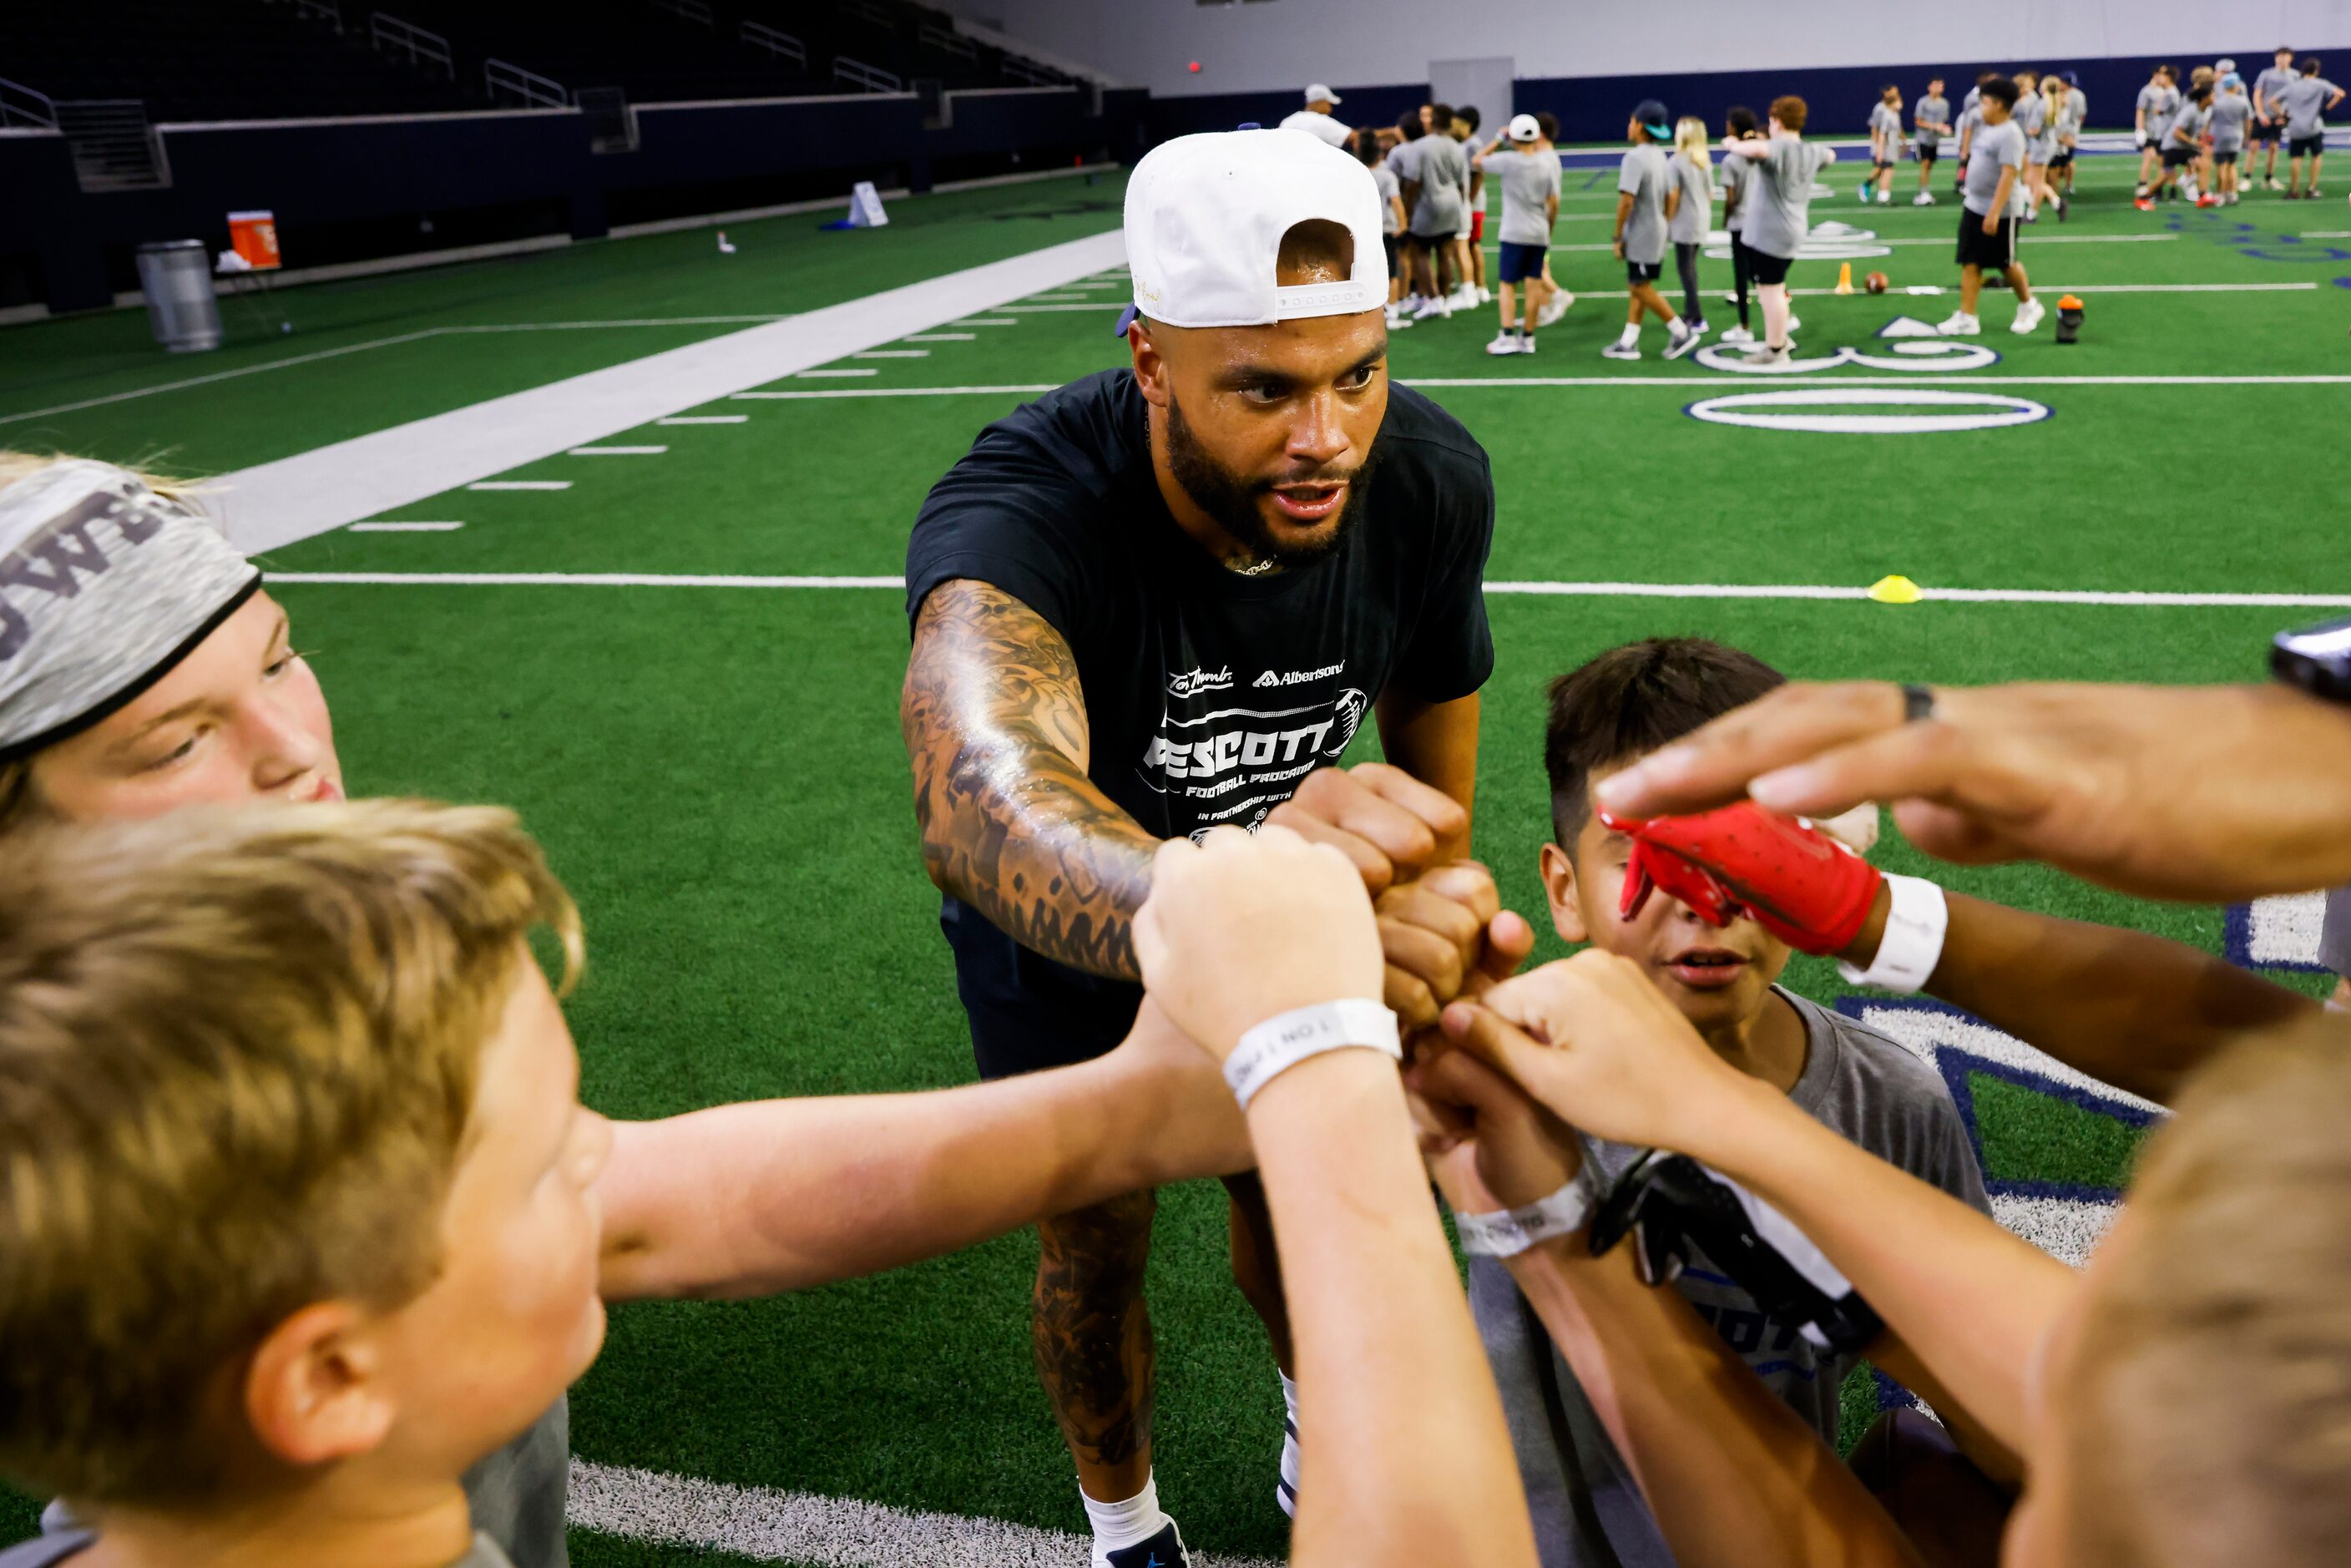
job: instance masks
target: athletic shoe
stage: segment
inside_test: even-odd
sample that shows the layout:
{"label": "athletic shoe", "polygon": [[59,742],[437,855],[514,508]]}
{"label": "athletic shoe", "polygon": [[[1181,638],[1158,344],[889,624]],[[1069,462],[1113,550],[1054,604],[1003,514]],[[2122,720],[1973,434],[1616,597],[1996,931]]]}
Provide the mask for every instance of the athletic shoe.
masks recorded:
{"label": "athletic shoe", "polygon": [[1536,312],[1537,328],[1548,327],[1557,322],[1574,303],[1574,295],[1561,289]]}
{"label": "athletic shoe", "polygon": [[1190,1568],[1190,1561],[1175,1522],[1171,1519],[1162,1529],[1145,1541],[1105,1553],[1096,1552],[1094,1568]]}
{"label": "athletic shoe", "polygon": [[1518,346],[1520,340],[1514,329],[1505,329],[1486,346],[1485,352],[1496,356],[1513,354],[1521,351]]}
{"label": "athletic shoe", "polygon": [[2022,219],[2026,225],[2037,223],[2040,214],[2037,207],[2027,211]]}
{"label": "athletic shoe", "polygon": [[1922,207],[1936,204],[1937,199],[1929,193],[1922,190],[1914,196],[1911,205]]}
{"label": "athletic shoe", "polygon": [[1451,305],[1444,297],[1424,297],[1414,311],[1415,320],[1435,317],[1448,319],[1451,313]]}
{"label": "athletic shoe", "polygon": [[1278,1468],[1276,1501],[1285,1514],[1294,1520],[1297,1510],[1297,1479],[1301,1472],[1301,1458],[1297,1429],[1294,1420],[1285,1413],[1284,1425],[1285,1438]]}
{"label": "athletic shoe", "polygon": [[1955,311],[1953,315],[1937,326],[1936,331],[1941,336],[1980,336],[1982,330],[1980,318],[1962,311]]}
{"label": "athletic shoe", "polygon": [[1890,191],[1881,191],[1877,198],[1878,204],[1889,204],[1891,201]]}
{"label": "athletic shoe", "polygon": [[1618,342],[1612,342],[1601,350],[1602,357],[1614,360],[1636,361],[1642,357],[1638,346],[1627,346]]}
{"label": "athletic shoe", "polygon": [[1788,319],[1786,329],[1791,337],[1802,329],[1802,322],[1800,318],[1792,313]]}
{"label": "athletic shoe", "polygon": [[1761,368],[1774,368],[1790,364],[1792,345],[1774,350],[1766,345],[1757,345],[1741,357],[1741,362],[1745,365]]}
{"label": "athletic shoe", "polygon": [[2019,307],[2011,325],[2011,331],[2019,335],[2029,335],[2045,316],[2045,308],[2037,298],[2023,302]]}
{"label": "athletic shoe", "polygon": [[2133,204],[2136,209],[2141,212],[2150,212],[2154,210],[2155,204],[2151,199],[2142,195],[2135,200]]}
{"label": "athletic shoe", "polygon": [[1664,357],[1668,360],[1678,359],[1697,348],[1700,340],[1700,333],[1685,326],[1683,331],[1677,335],[1668,333],[1668,342],[1664,351]]}
{"label": "athletic shoe", "polygon": [[2285,188],[2273,175],[2265,178],[2263,182],[2263,188],[2273,191],[2280,191]]}
{"label": "athletic shoe", "polygon": [[1447,303],[1454,308],[1475,308],[1481,303],[1473,286],[1465,284],[1458,287],[1447,298]]}
{"label": "athletic shoe", "polygon": [[1516,351],[1520,354],[1531,355],[1536,353],[1536,339],[1531,335],[1522,335],[1519,340],[1519,346]]}
{"label": "athletic shoe", "polygon": [[2223,199],[2218,195],[2207,193],[2197,197],[2195,204],[2199,209],[2216,207],[2225,204]]}
{"label": "athletic shoe", "polygon": [[2135,200],[2145,200],[2150,195],[2150,187],[2145,183],[2141,183],[2135,188],[2134,196]]}
{"label": "athletic shoe", "polygon": [[1866,180],[1861,183],[1858,192],[1858,199],[1865,204],[1872,200],[1872,182]]}
{"label": "athletic shoe", "polygon": [[1739,296],[1735,290],[1726,291],[1723,297],[1723,302],[1734,306],[1739,303]]}
{"label": "athletic shoe", "polygon": [[1727,329],[1720,335],[1719,341],[1725,346],[1752,345],[1756,340],[1749,328],[1741,326]]}
{"label": "athletic shoe", "polygon": [[1477,287],[1477,293],[1479,301],[1481,305],[1493,303],[1493,296],[1489,288],[1485,286],[1481,285]]}
{"label": "athletic shoe", "polygon": [[1703,318],[1689,321],[1689,328],[1693,333],[1703,336],[1711,329],[1708,323]]}
{"label": "athletic shoe", "polygon": [[2323,192],[2314,185],[2305,193],[2306,199],[2320,199],[2323,195]]}

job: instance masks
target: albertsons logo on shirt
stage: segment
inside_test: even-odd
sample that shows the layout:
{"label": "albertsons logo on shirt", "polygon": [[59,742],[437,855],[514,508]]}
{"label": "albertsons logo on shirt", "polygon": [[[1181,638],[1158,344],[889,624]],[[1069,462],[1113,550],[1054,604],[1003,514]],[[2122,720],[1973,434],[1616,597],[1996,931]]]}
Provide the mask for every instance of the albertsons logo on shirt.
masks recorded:
{"label": "albertsons logo on shirt", "polygon": [[1168,695],[1178,697],[1187,697],[1204,693],[1231,689],[1233,682],[1229,664],[1225,669],[1216,672],[1206,672],[1196,667],[1187,672],[1171,673],[1168,682]]}
{"label": "albertsons logo on shirt", "polygon": [[1309,684],[1337,675],[1343,672],[1345,664],[1342,662],[1312,670],[1280,672],[1270,670],[1263,672],[1252,684],[1253,687],[1262,689]]}
{"label": "albertsons logo on shirt", "polygon": [[1163,716],[1160,732],[1149,740],[1138,768],[1142,779],[1154,791],[1180,800],[1175,817],[1193,819],[1186,833],[1226,823],[1254,829],[1274,807],[1290,798],[1305,773],[1343,755],[1370,707],[1364,692],[1350,687],[1330,699],[1275,709],[1226,708],[1194,717]]}

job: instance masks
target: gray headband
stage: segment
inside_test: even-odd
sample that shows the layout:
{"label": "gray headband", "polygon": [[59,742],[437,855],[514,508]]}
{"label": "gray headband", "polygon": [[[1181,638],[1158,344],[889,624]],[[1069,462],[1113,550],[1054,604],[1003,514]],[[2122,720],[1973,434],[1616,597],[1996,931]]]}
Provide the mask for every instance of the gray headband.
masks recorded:
{"label": "gray headband", "polygon": [[0,489],[0,763],[26,756],[96,725],[151,687],[258,589],[261,575],[201,512],[158,496],[136,476],[110,464],[68,459]]}

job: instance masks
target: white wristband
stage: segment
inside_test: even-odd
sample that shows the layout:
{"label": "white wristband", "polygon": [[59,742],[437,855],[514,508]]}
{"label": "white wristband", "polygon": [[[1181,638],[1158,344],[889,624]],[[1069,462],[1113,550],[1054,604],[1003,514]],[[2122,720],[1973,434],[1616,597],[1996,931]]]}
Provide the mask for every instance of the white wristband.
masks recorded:
{"label": "white wristband", "polygon": [[1567,1184],[1545,1198],[1511,1209],[1479,1214],[1455,1213],[1455,1224],[1463,1251],[1468,1255],[1505,1258],[1520,1254],[1543,1240],[1574,1232],[1584,1225],[1595,1205],[1587,1162]]}
{"label": "white wristband", "polygon": [[1303,1060],[1331,1051],[1352,1048],[1374,1048],[1400,1061],[1402,1055],[1399,1029],[1395,1014],[1382,1003],[1365,998],[1347,998],[1296,1009],[1270,1019],[1246,1031],[1224,1064],[1224,1074],[1243,1110],[1269,1081]]}
{"label": "white wristband", "polygon": [[1886,877],[1890,897],[1889,912],[1876,954],[1865,971],[1840,959],[1837,969],[1848,983],[1867,985],[1895,991],[1915,992],[1923,988],[1938,964],[1947,934],[1949,915],[1943,889],[1929,880],[1891,873]]}

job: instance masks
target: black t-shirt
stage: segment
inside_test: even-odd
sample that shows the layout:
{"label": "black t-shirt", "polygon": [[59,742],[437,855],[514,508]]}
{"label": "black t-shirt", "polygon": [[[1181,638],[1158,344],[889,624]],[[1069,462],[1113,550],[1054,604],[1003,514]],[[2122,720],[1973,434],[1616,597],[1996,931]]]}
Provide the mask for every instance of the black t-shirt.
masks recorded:
{"label": "black t-shirt", "polygon": [[[1314,768],[1333,763],[1388,686],[1436,703],[1475,693],[1492,670],[1493,652],[1480,584],[1492,534],[1493,492],[1487,456],[1458,422],[1419,393],[1393,385],[1357,521],[1334,554],[1309,569],[1252,579],[1229,572],[1177,527],[1158,491],[1150,456],[1145,402],[1124,368],[1065,385],[989,426],[930,493],[910,537],[906,574],[910,622],[932,590],[951,579],[980,580],[1020,599],[1070,643],[1082,685],[1091,735],[1091,779],[1114,802],[1158,836],[1196,835],[1221,823],[1253,828]],[[952,897],[944,915],[977,1040],[987,1010],[1026,1031],[1079,1035],[1050,1047],[1054,1060],[1074,1060],[1109,1049],[1131,1023],[1137,991],[1026,953]]]}

